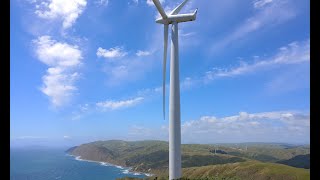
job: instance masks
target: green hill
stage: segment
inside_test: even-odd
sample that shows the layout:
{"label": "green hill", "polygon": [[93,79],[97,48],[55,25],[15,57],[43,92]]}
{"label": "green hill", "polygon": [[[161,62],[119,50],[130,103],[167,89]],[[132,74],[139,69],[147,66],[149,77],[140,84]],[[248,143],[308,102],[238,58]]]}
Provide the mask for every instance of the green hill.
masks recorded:
{"label": "green hill", "polygon": [[[168,143],[163,141],[140,141],[130,142],[115,140],[109,141],[98,141],[81,145],[79,146],[70,148],[67,152],[76,156],[81,156],[82,159],[106,162],[122,166],[133,167],[133,171],[152,172],[159,172],[168,169],[169,155],[168,148],[169,150]],[[213,164],[221,164],[246,161],[246,159],[244,158],[226,154],[212,154],[212,146],[208,145],[187,145],[182,145],[182,167],[188,167],[203,166]]]}
{"label": "green hill", "polygon": [[[247,161],[245,162],[235,163],[231,163],[219,165],[214,165],[198,167],[183,168],[182,173],[183,177],[182,180],[224,180],[284,180],[310,180],[310,174],[309,170],[304,169],[300,168],[296,168],[280,164],[272,163],[266,163],[255,161]],[[144,179],[151,180],[157,179],[160,180],[167,180],[169,176],[165,175],[160,175],[151,177]],[[124,180],[129,179],[133,180],[137,180],[140,178],[120,178],[117,180]]]}
{"label": "green hill", "polygon": [[[305,155],[310,153],[309,146],[300,146],[260,143],[262,144],[247,144],[243,145],[235,144],[214,145],[196,144],[182,144],[182,164],[184,177],[197,179],[199,178],[224,179],[222,178],[233,179],[310,179],[310,171],[305,169],[297,168],[291,166],[303,167],[311,161]],[[77,156],[81,156],[82,159],[106,162],[127,167],[132,167],[132,171],[142,172],[156,174],[158,178],[166,179],[168,170],[169,157],[168,146],[168,142],[162,141],[131,141],[112,140],[108,141],[98,141],[80,145],[67,150],[68,153]]]}
{"label": "green hill", "polygon": [[245,162],[220,165],[216,165],[206,166],[198,168],[195,167],[183,169],[183,177],[194,178],[219,177],[224,177],[242,179],[262,180],[269,179],[277,180],[284,179],[289,180],[298,179],[305,180],[310,179],[310,172],[307,170],[288,166],[274,163],[266,163],[255,161],[249,161]]}
{"label": "green hill", "polygon": [[294,145],[278,143],[239,143],[237,144],[223,144],[213,145],[214,147],[227,153],[228,154],[236,156],[245,157],[250,159],[257,160],[264,162],[276,162],[290,159],[298,155],[303,155],[310,154],[310,146]]}
{"label": "green hill", "polygon": [[277,163],[285,164],[291,166],[296,167],[309,169],[310,167],[310,154],[306,154],[308,155],[299,155],[287,160],[278,161]]}

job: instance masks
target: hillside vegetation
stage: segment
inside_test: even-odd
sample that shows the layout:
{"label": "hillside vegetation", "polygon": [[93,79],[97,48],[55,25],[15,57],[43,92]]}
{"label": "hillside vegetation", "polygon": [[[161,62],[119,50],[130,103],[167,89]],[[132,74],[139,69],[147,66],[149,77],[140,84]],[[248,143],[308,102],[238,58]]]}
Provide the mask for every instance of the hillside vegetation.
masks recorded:
{"label": "hillside vegetation", "polygon": [[[70,148],[67,152],[73,155],[79,156],[83,159],[106,162],[127,167],[133,167],[133,171],[152,172],[159,172],[168,169],[168,164],[169,160],[168,143],[163,141],[142,141],[130,142],[114,140],[109,141],[99,141],[85,144],[75,147]],[[211,152],[213,146],[207,145],[182,145],[182,167],[188,167],[203,166],[213,164],[221,164],[246,161],[246,159],[244,158],[226,154],[215,154]]]}
{"label": "hillside vegetation", "polygon": [[277,163],[285,164],[291,166],[296,167],[309,169],[310,167],[310,154],[306,154],[308,155],[299,155],[287,160],[278,161]]}
{"label": "hillside vegetation", "polygon": [[305,180],[310,179],[310,172],[307,170],[274,163],[266,163],[255,161],[247,161],[247,162],[218,165],[205,166],[200,168],[193,168],[195,167],[183,169],[183,176],[189,178],[224,177],[242,179],[262,180],[269,179],[278,180],[276,179],[296,180],[294,179]]}
{"label": "hillside vegetation", "polygon": [[291,159],[298,155],[303,155],[310,154],[310,150],[309,146],[303,146],[275,143],[241,143],[237,144],[225,144],[215,145],[215,147],[226,152],[228,154],[243,157],[249,158],[254,160],[258,160],[264,162],[274,162]]}
{"label": "hillside vegetation", "polygon": [[[231,163],[220,165],[214,165],[198,167],[183,168],[182,172],[183,178],[180,179],[199,180],[214,180],[232,180],[271,180],[310,180],[310,173],[308,170],[300,168],[296,168],[284,165],[273,163],[265,163],[257,161],[247,161],[245,162],[235,163]],[[167,180],[168,178],[167,172],[164,174],[151,177],[144,179],[151,180],[157,179],[160,180]],[[124,180],[129,179],[133,180],[137,180],[140,178],[120,178],[117,180]]]}
{"label": "hillside vegetation", "polygon": [[[267,179],[310,179],[310,171],[302,168],[310,168],[310,151],[308,146],[299,146],[275,144],[226,144],[220,145],[182,144],[182,159],[183,175],[185,179],[254,179],[262,180]],[[162,141],[139,141],[131,142],[116,140],[98,141],[70,148],[67,152],[75,156],[79,156],[83,159],[106,162],[127,167],[132,167],[132,171],[145,172],[155,174],[155,176],[146,179],[168,179],[168,165],[169,161],[168,142]]]}

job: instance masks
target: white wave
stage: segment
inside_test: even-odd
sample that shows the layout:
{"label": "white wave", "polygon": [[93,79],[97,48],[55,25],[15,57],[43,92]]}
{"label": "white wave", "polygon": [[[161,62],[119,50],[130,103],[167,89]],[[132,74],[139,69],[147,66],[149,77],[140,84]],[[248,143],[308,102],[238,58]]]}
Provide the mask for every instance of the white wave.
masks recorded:
{"label": "white wave", "polygon": [[122,173],[125,174],[129,174],[129,170],[123,170]]}
{"label": "white wave", "polygon": [[111,164],[111,163],[96,161],[81,159],[81,156],[74,156],[76,160],[81,161],[93,162],[98,163],[103,166],[113,166],[117,168],[122,169],[122,173],[125,174],[141,175],[143,174],[147,176],[153,176],[153,174],[147,173],[133,172],[129,171],[133,168],[131,167],[125,167],[127,168],[117,165]]}
{"label": "white wave", "polygon": [[150,173],[144,173],[145,175],[149,177],[154,175]]}
{"label": "white wave", "polygon": [[121,166],[116,165],[115,167],[120,168],[118,169],[123,169],[123,167]]}
{"label": "white wave", "polygon": [[111,166],[111,164],[104,162],[100,162],[100,165],[105,166]]}
{"label": "white wave", "polygon": [[76,158],[75,159],[79,161],[83,161],[83,159],[81,159],[81,156],[76,156]]}

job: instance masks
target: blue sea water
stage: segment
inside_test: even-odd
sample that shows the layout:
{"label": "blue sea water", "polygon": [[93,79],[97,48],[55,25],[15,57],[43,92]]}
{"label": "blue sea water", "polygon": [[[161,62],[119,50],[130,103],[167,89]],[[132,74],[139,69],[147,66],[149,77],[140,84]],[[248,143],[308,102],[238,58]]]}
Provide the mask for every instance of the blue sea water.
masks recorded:
{"label": "blue sea water", "polygon": [[128,168],[118,167],[102,163],[96,162],[91,162],[80,160],[76,160],[79,159],[64,153],[65,149],[47,148],[36,148],[38,149],[30,148],[26,149],[19,148],[15,149],[10,149],[10,180],[113,180],[117,178],[128,176],[129,177],[146,177],[146,175],[133,172],[130,172]]}

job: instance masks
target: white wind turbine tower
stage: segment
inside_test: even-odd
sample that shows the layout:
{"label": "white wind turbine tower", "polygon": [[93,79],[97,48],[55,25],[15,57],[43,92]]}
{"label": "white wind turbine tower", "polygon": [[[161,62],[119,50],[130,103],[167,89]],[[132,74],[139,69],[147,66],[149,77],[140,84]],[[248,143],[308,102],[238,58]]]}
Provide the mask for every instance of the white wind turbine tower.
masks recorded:
{"label": "white wind turbine tower", "polygon": [[167,15],[160,4],[159,0],[153,0],[153,2],[162,17],[156,20],[157,23],[164,24],[164,43],[163,66],[163,115],[165,118],[165,89],[166,67],[167,48],[168,36],[168,28],[169,24],[172,24],[171,35],[171,50],[170,73],[170,86],[169,109],[169,180],[181,178],[181,137],[180,102],[180,93],[179,70],[179,58],[178,35],[178,23],[193,21],[196,19],[197,9],[192,13],[188,14],[178,14],[182,7],[189,1],[186,0],[179,5]]}

